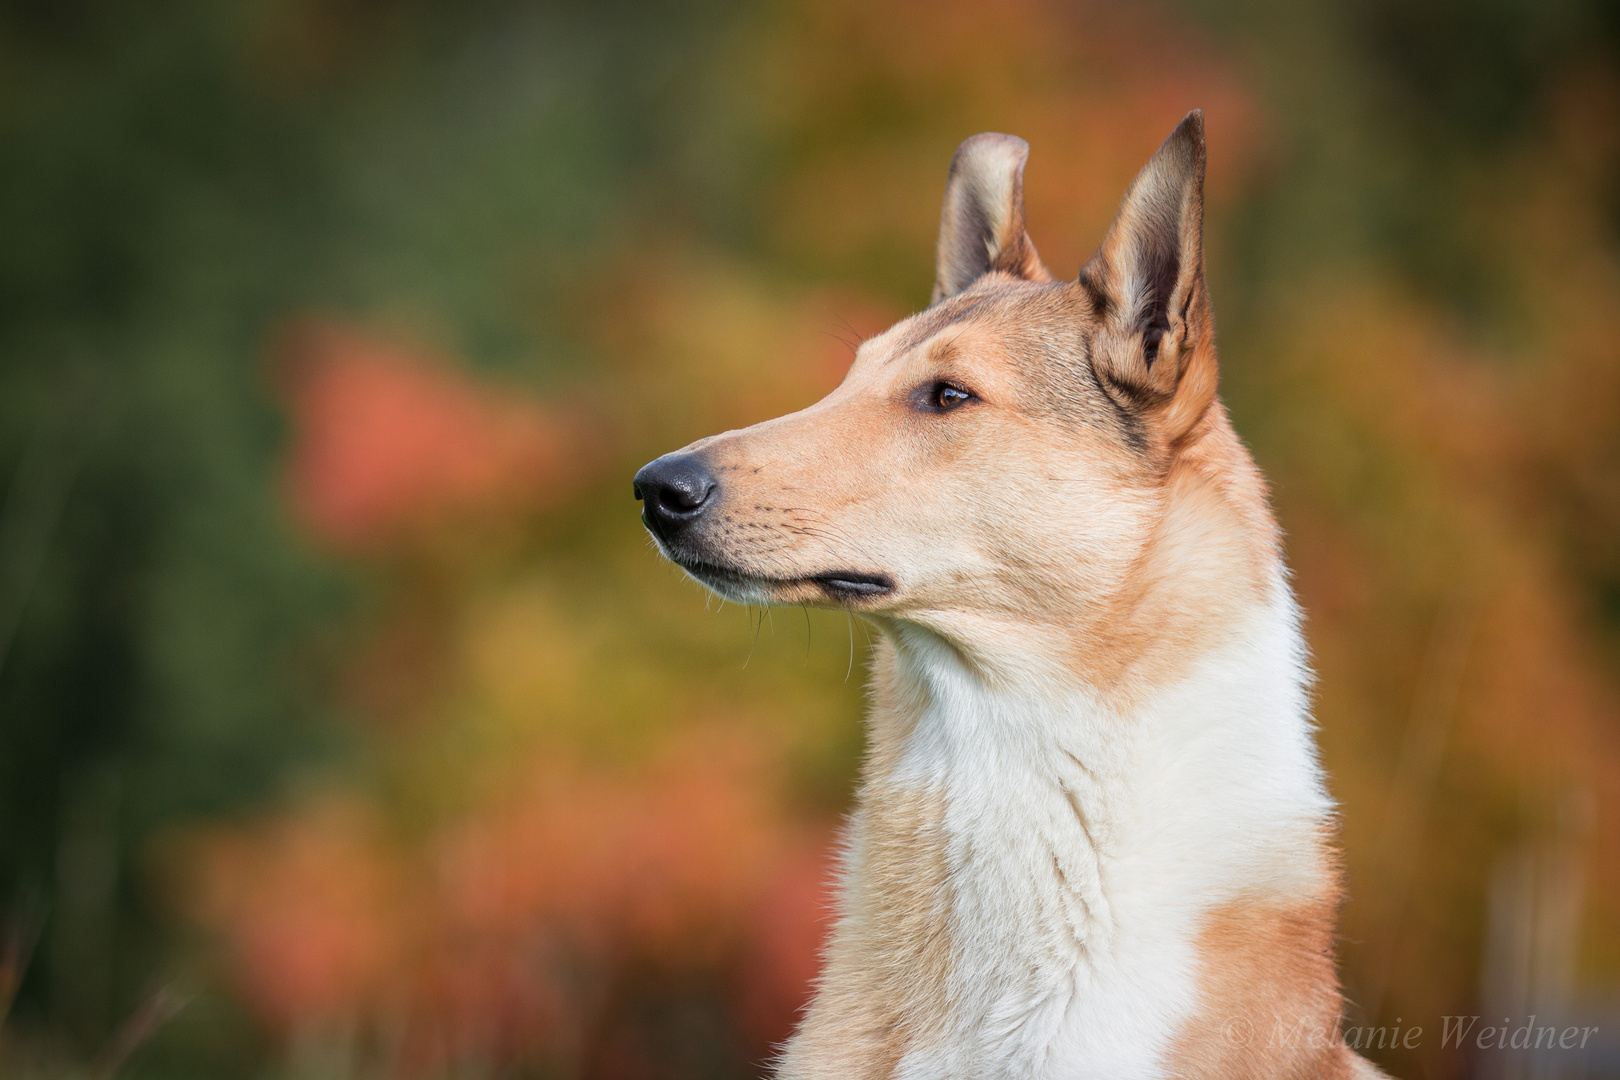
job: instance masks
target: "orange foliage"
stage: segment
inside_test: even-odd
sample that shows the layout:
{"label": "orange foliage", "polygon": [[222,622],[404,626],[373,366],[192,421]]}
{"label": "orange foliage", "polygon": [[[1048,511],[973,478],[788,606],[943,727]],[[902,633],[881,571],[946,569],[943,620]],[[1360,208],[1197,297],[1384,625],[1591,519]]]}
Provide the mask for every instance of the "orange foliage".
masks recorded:
{"label": "orange foliage", "polygon": [[1172,126],[1193,106],[1203,106],[1209,119],[1211,202],[1228,198],[1254,161],[1263,126],[1257,102],[1224,59],[1150,7],[1063,4],[1042,0],[990,5],[962,1],[877,3],[839,0],[784,8],[753,56],[749,85],[765,87],[758,107],[773,135],[792,146],[795,166],[776,193],[773,227],[786,246],[847,277],[854,259],[880,243],[931,254],[945,166],[958,140],[978,130],[1017,132],[1033,146],[1025,189],[1030,229],[1048,264],[1059,276],[1072,277],[1095,249],[1133,175]]}
{"label": "orange foliage", "polygon": [[289,464],[290,496],[299,520],[319,539],[338,550],[369,550],[409,529],[454,511],[493,507],[545,505],[579,479],[577,455],[582,441],[578,427],[540,406],[479,385],[447,365],[357,330],[309,320],[284,337],[277,363],[297,433]]}
{"label": "orange foliage", "polygon": [[198,861],[199,879],[187,895],[194,914],[209,924],[228,926],[235,959],[230,971],[244,994],[268,1016],[284,1023],[302,1016],[341,1015],[386,990],[397,971],[399,945],[405,930],[404,894],[398,868],[376,844],[375,825],[354,805],[323,805],[300,819],[271,822],[248,836],[221,831],[198,838],[204,856]]}
{"label": "orange foliage", "polygon": [[620,980],[654,971],[709,979],[733,997],[763,1047],[784,1033],[805,997],[819,942],[825,838],[783,820],[754,757],[696,742],[638,770],[608,773],[544,759],[517,786],[415,844],[402,844],[344,803],[320,805],[247,834],[213,833],[195,839],[191,859],[199,869],[192,914],[221,934],[228,947],[229,969],[244,999],[274,1028],[292,1032],[343,1019],[370,1028],[373,1039],[392,1041],[387,1058],[403,1075],[433,1074],[471,1056],[488,1062],[567,1062],[584,1069],[600,1028],[611,1023]]}

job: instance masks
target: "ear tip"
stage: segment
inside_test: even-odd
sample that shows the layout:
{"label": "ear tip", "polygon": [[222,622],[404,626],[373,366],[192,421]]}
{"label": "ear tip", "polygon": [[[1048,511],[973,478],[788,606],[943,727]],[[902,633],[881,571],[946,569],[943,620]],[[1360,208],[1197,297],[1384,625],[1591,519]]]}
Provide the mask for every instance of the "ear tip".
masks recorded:
{"label": "ear tip", "polygon": [[1018,136],[996,132],[983,132],[969,137],[960,143],[953,157],[952,164],[953,171],[963,162],[1000,158],[1009,160],[1020,168],[1028,158],[1029,144]]}
{"label": "ear tip", "polygon": [[1203,109],[1194,107],[1178,124],[1170,137],[1171,141],[1189,145],[1202,157],[1205,146],[1205,122]]}
{"label": "ear tip", "polygon": [[1012,148],[1028,150],[1028,143],[1019,136],[999,132],[987,131],[970,136],[961,143],[959,147],[980,146],[1004,146]]}
{"label": "ear tip", "polygon": [[1206,158],[1204,117],[1202,109],[1192,109],[1178,124],[1166,139],[1157,156],[1164,160],[1177,162],[1176,171],[1187,170],[1201,178]]}

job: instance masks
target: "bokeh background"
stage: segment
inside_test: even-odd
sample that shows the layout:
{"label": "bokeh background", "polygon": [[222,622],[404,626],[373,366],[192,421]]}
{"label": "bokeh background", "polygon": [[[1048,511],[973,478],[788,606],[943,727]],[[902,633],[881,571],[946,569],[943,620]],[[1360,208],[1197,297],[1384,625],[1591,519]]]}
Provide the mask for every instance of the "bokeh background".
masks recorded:
{"label": "bokeh background", "polygon": [[0,16],[0,1076],[26,1078],[738,1078],[756,1075],[803,1003],[825,921],[828,851],[859,765],[864,627],[838,615],[720,607],[651,553],[627,482],[637,464],[693,438],[807,405],[840,379],[855,340],[926,304],[944,169],[958,140],[984,129],[1028,138],[1030,229],[1051,267],[1071,276],[1098,242],[1131,175],[1190,106],[1208,113],[1210,273],[1231,411],[1273,482],[1319,671],[1320,744],[1343,813],[1348,890],[1340,948],[1354,1025],[1422,1025],[1418,1046],[1367,1050],[1406,1078],[1568,1074],[1441,1045],[1442,1015],[1606,1016],[1619,1029],[1620,827],[1620,15],[1601,0],[1207,0],[1135,5],[1049,0],[514,1],[502,0],[4,0]]}

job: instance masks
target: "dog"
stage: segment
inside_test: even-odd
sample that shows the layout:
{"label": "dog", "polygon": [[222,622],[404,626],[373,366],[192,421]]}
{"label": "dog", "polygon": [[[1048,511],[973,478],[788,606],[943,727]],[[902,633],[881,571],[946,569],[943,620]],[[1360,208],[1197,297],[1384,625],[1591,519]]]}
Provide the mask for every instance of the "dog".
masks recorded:
{"label": "dog", "polygon": [[847,376],[825,399],[797,413],[701,440],[642,467],[633,484],[658,550],[718,595],[741,603],[828,606],[856,612],[880,631],[871,671],[868,752],[845,839],[837,915],[814,998],[775,1066],[782,1080],[982,1078],[1342,1078],[1383,1076],[1343,1043],[1333,935],[1340,893],[1331,802],[1313,741],[1306,648],[1264,481],[1217,396],[1217,353],[1203,258],[1204,124],[1196,110],[1178,125],[1132,183],[1100,248],[1071,281],[1055,279],[1025,231],[1022,185],[1028,144],[993,132],[965,140],[949,165],[931,306],[860,345]]}

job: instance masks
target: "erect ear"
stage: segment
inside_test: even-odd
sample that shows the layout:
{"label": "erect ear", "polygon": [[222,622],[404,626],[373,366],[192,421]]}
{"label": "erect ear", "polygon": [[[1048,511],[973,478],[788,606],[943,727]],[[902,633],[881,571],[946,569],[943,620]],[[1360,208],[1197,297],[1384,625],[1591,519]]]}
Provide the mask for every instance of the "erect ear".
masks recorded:
{"label": "erect ear", "polygon": [[1024,139],[1000,133],[982,133],[963,141],[953,157],[947,181],[939,234],[936,277],[931,304],[960,292],[985,273],[995,270],[1032,280],[1052,280],[1025,232],[1022,176],[1029,149]]}
{"label": "erect ear", "polygon": [[1203,261],[1203,185],[1206,161],[1202,111],[1194,110],[1183,119],[1135,179],[1101,248],[1081,270],[1078,283],[1089,294],[1101,326],[1092,347],[1092,361],[1102,386],[1117,403],[1139,415],[1167,444],[1181,438],[1193,427],[1214,398],[1218,375]]}

